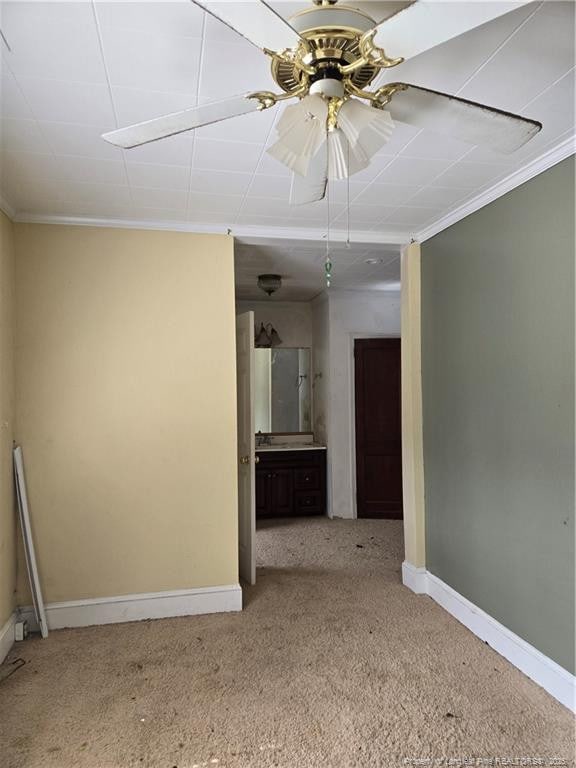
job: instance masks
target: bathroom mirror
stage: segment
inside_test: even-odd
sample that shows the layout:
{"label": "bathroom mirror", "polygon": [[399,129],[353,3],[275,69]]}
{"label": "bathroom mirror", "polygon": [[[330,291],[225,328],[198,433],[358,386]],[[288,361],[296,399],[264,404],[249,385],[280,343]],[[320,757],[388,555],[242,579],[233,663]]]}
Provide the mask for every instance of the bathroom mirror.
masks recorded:
{"label": "bathroom mirror", "polygon": [[255,348],[255,432],[272,433],[294,433],[311,431],[311,356],[309,348],[281,348]]}

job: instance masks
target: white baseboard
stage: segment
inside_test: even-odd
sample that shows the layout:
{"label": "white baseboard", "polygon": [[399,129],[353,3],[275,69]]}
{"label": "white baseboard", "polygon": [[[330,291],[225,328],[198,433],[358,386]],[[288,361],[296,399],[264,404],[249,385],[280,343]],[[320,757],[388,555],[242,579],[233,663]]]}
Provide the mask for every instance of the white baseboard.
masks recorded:
{"label": "white baseboard", "polygon": [[[145,594],[139,594],[55,603],[49,603],[45,606],[48,626],[51,630],[144,620],[224,612],[242,611],[242,591],[239,584]],[[34,612],[31,606],[18,608],[18,614],[27,620],[32,632],[37,628]]]}
{"label": "white baseboard", "polygon": [[417,567],[405,560],[402,564],[402,578],[403,584],[417,594],[427,594],[427,572],[425,567]]}
{"label": "white baseboard", "polygon": [[2,663],[10,651],[15,640],[15,614],[12,614],[0,630],[0,664]]}
{"label": "white baseboard", "polygon": [[477,636],[521,671],[543,688],[562,704],[572,711],[576,711],[576,677],[471,602],[437,577],[423,568],[416,568],[409,563],[403,562],[403,583],[413,591],[420,594],[427,594],[436,602]]}

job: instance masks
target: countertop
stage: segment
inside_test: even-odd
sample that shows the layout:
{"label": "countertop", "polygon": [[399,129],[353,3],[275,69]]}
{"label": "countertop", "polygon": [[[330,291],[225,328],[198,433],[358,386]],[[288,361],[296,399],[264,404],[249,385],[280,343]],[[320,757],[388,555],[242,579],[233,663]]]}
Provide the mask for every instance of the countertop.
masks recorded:
{"label": "countertop", "polygon": [[295,451],[318,450],[326,450],[326,446],[315,443],[279,443],[274,445],[268,445],[256,446],[256,453],[262,452],[281,451]]}

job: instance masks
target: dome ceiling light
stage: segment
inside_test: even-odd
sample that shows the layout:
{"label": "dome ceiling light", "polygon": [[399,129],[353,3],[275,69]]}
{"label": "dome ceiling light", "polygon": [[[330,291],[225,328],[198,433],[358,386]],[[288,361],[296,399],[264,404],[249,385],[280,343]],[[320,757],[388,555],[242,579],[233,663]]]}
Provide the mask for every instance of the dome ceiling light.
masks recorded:
{"label": "dome ceiling light", "polygon": [[280,275],[276,274],[259,274],[257,284],[259,288],[271,297],[273,293],[280,289],[282,284],[282,279]]}

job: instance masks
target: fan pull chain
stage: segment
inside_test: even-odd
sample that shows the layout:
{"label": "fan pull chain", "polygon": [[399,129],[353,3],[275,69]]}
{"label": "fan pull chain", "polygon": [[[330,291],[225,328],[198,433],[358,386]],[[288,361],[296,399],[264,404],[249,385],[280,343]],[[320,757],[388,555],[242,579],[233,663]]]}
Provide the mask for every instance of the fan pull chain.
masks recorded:
{"label": "fan pull chain", "polygon": [[330,204],[330,143],[327,135],[327,179],[326,190],[327,212],[327,223],[326,246],[325,271],[327,289],[330,288],[332,276],[332,267],[330,243],[330,215],[331,211]]}
{"label": "fan pull chain", "polygon": [[350,249],[351,245],[350,238],[350,144],[347,140],[347,174],[346,178],[347,188],[347,231],[346,248]]}

